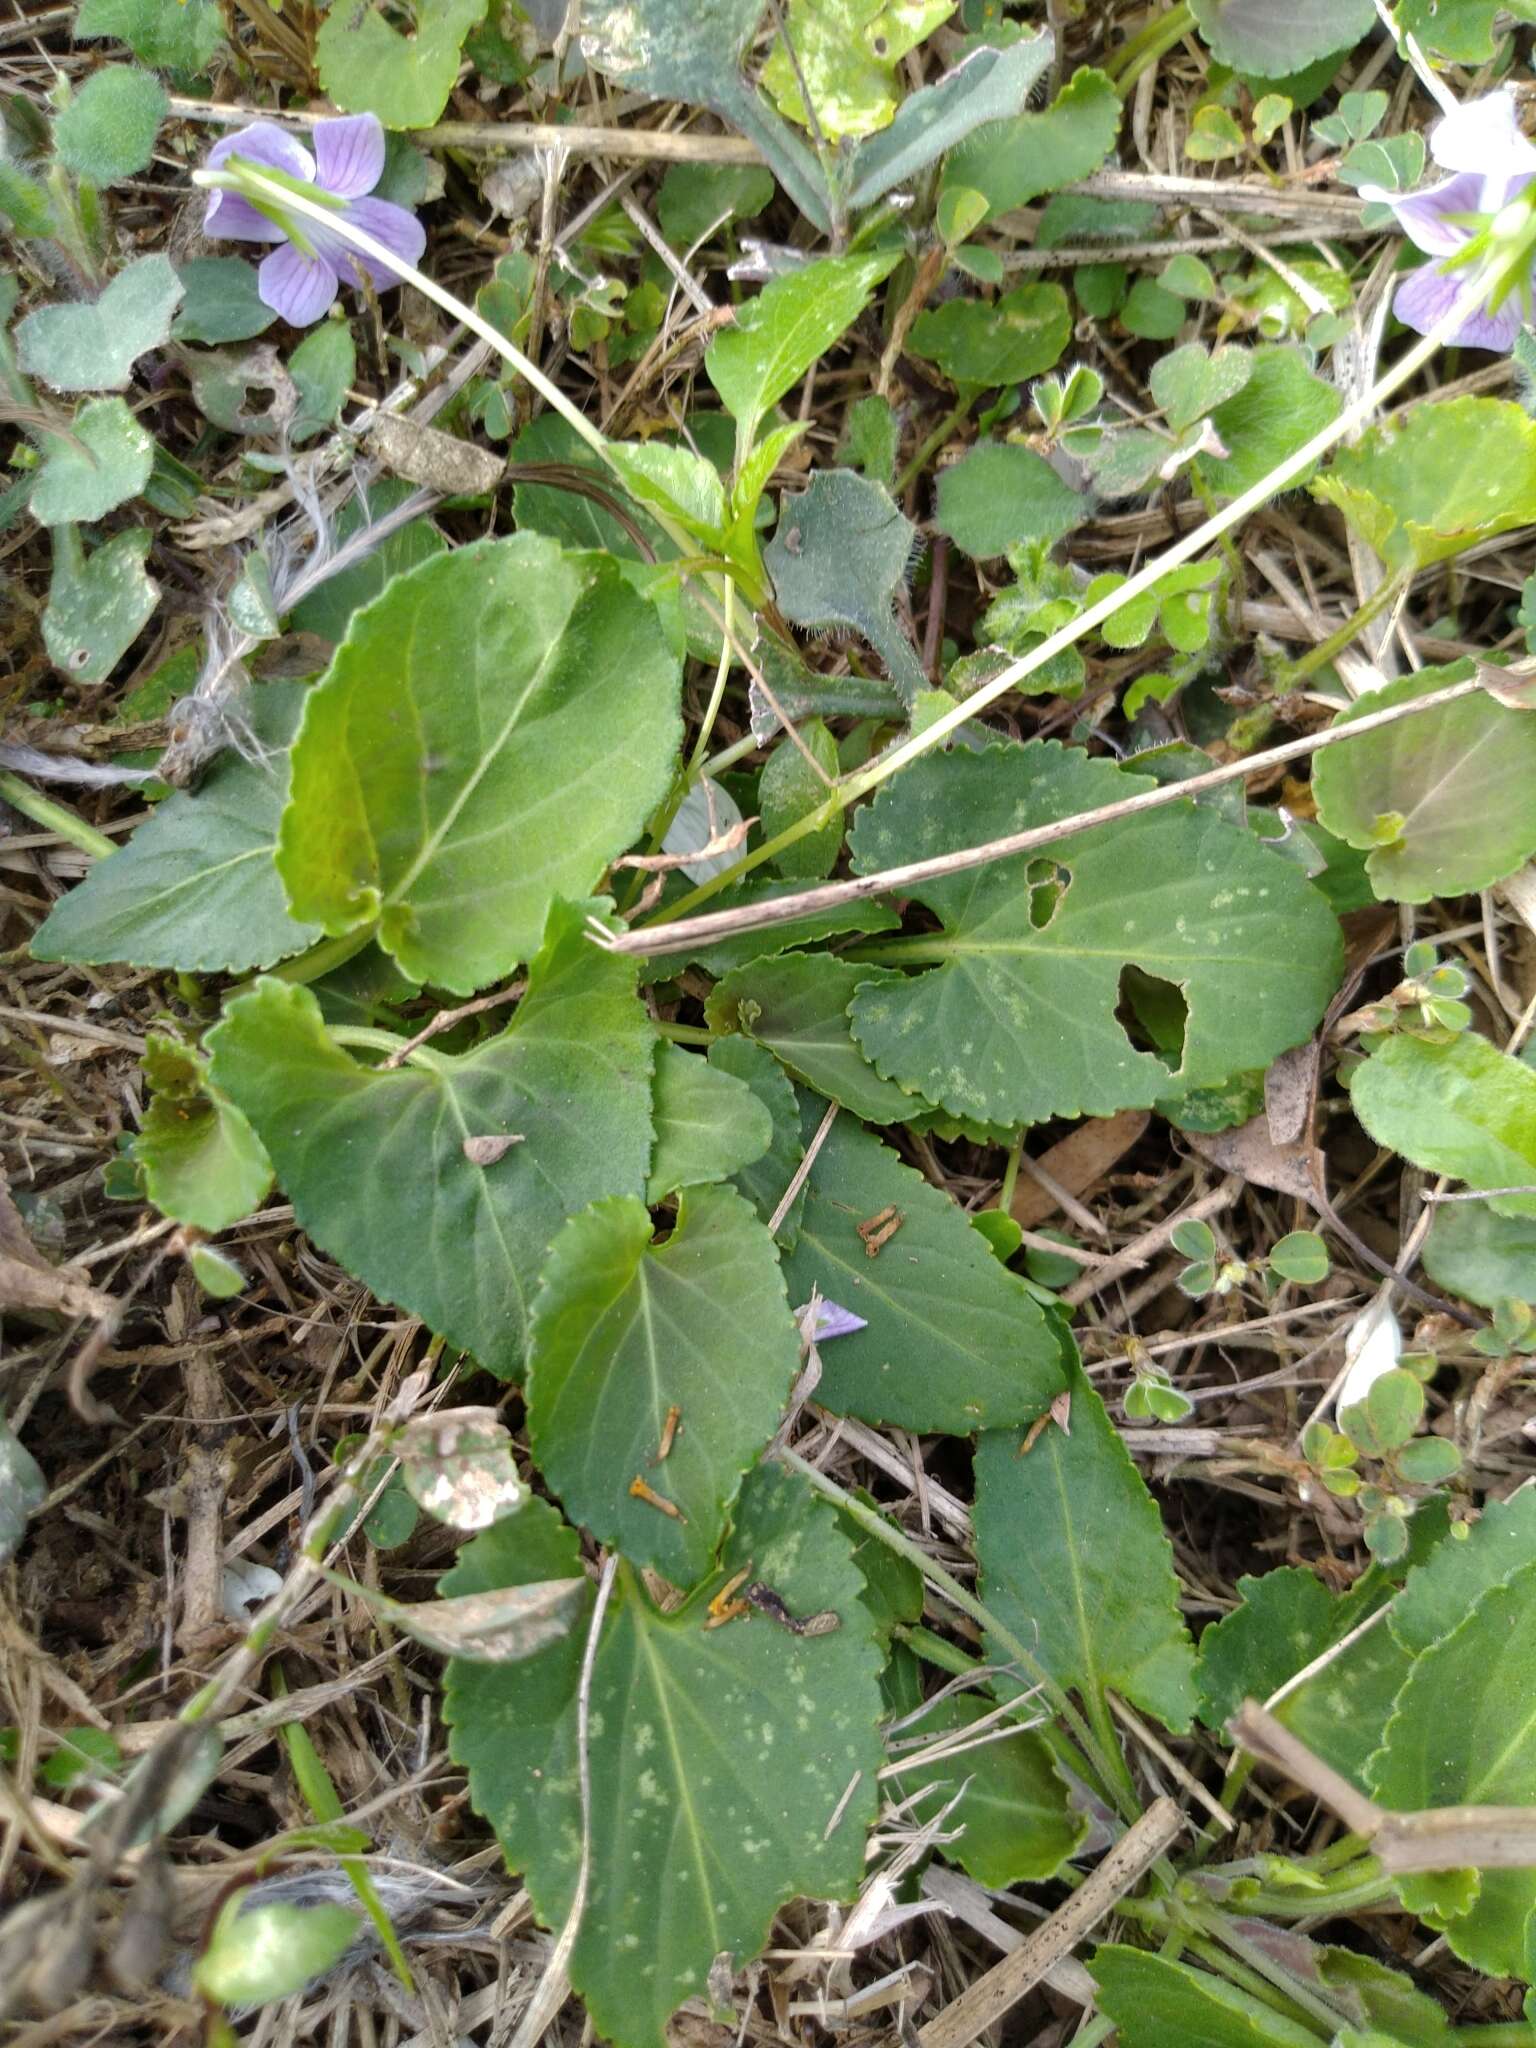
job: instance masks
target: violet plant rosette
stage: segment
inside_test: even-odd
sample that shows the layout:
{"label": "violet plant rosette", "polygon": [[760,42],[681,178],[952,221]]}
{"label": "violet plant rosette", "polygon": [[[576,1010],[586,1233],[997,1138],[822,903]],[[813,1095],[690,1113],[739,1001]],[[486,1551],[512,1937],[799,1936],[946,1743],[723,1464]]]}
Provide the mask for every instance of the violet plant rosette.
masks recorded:
{"label": "violet plant rosette", "polygon": [[[313,153],[291,134],[270,122],[260,120],[216,142],[206,161],[207,172],[251,166],[305,196],[372,237],[410,266],[418,265],[425,248],[425,231],[409,208],[372,195],[385,169],[385,135],[378,117],[368,113],[317,121],[312,128]],[[258,266],[258,290],[261,301],[295,327],[319,321],[333,303],[342,284],[356,286],[364,275],[377,292],[392,288],[401,281],[394,271],[309,217],[285,213],[277,201],[255,200],[223,185],[212,192],[204,219],[205,236],[277,244]]]}
{"label": "violet plant rosette", "polygon": [[[1389,206],[1404,234],[1433,260],[1411,273],[1397,289],[1393,310],[1405,325],[1427,336],[1476,281],[1477,267],[1503,254],[1510,240],[1531,237],[1531,184],[1536,178],[1536,148],[1521,132],[1512,95],[1502,89],[1450,111],[1431,130],[1429,145],[1434,162],[1452,175],[1419,192],[1399,196],[1373,184],[1361,187],[1361,197]],[[1508,353],[1531,309],[1532,259],[1505,268],[1486,295],[1475,300],[1445,339],[1450,344]]]}

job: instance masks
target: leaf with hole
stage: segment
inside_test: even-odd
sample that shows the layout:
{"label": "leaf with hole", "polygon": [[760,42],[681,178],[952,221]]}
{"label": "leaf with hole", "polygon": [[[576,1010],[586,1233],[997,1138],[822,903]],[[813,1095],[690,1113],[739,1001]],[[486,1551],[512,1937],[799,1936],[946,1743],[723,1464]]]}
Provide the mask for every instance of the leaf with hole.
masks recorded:
{"label": "leaf with hole", "polygon": [[[1319,823],[1354,847],[1369,850],[1366,866],[1378,898],[1415,903],[1478,891],[1510,875],[1536,851],[1536,720],[1482,692],[1319,753],[1312,771]],[[1340,729],[1366,715],[1418,700],[1472,674],[1471,662],[1401,676],[1368,693],[1334,719]]]}
{"label": "leaf with hole", "polygon": [[1533,1190],[1489,1197],[1491,1212],[1504,1217],[1536,1217],[1536,1071],[1470,1031],[1443,1043],[1400,1034],[1377,1048],[1348,1078],[1353,1111],[1372,1138],[1429,1172],[1448,1175],[1475,1188]]}
{"label": "leaf with hole", "polygon": [[[758,1613],[706,1630],[708,1584],[672,1615],[658,1611],[631,1569],[622,1567],[596,1654],[590,1700],[591,1858],[588,1897],[570,1960],[570,1975],[600,2033],[623,2048],[664,2048],[667,2018],[684,1998],[702,1996],[711,1964],[723,1952],[735,1968],[760,1949],[775,1910],[792,1897],[851,1898],[864,1878],[863,1839],[878,1802],[881,1654],[846,1535],[797,1478],[761,1468],[745,1484],[714,1587],[744,1569],[774,1589],[793,1616],[836,1615],[839,1625],[824,1634],[793,1635]],[[536,1914],[551,1928],[565,1924],[575,1891],[581,1837],[576,1752],[576,1689],[586,1630],[579,1624],[565,1641],[512,1669],[452,1663],[444,1705],[456,1761],[468,1769],[472,1802],[497,1831],[510,1866],[524,1873]],[[577,1538],[537,1502],[521,1517],[470,1544],[440,1589],[451,1596],[576,1575]]]}
{"label": "leaf with hole", "polygon": [[776,532],[762,553],[782,614],[794,624],[816,630],[848,626],[859,632],[879,654],[893,683],[909,707],[928,684],[922,666],[894,612],[895,595],[905,581],[917,532],[887,490],[851,469],[814,472],[804,492],[782,498]]}
{"label": "leaf with hole", "polygon": [[810,126],[806,97],[822,135],[835,142],[868,135],[889,125],[898,107],[896,67],[953,13],[958,0],[787,0],[783,35],[776,37],[759,80],[784,117],[802,126]]}
{"label": "leaf with hole", "polygon": [[42,626],[44,644],[55,667],[77,683],[104,682],[151,618],[159,602],[160,588],[144,571],[153,536],[147,528],[135,528],[116,534],[88,556],[73,524],[54,529],[54,564]]}
{"label": "leaf with hole", "polygon": [[41,436],[43,460],[32,489],[29,509],[43,526],[96,521],[142,491],[153,467],[155,443],[120,397],[106,397],[86,403],[66,430]]}
{"label": "leaf with hole", "polygon": [[46,305],[25,316],[14,329],[19,367],[60,392],[124,390],[139,356],[166,344],[184,289],[167,256],[156,254],[134,259],[113,278],[96,300]]}
{"label": "leaf with hole", "polygon": [[[1035,1419],[1064,1385],[1057,1336],[1024,1281],[1001,1266],[957,1205],[844,1112],[833,1121],[807,1178],[799,1238],[783,1262],[790,1297],[797,1306],[817,1292],[863,1318],[867,1326],[824,1346],[817,1400],[826,1409],[916,1430],[962,1434]],[[807,1144],[821,1121],[825,1105],[808,1095],[803,1106],[802,1131]]]}
{"label": "leaf with hole", "polygon": [[58,902],[35,934],[31,951],[40,959],[100,964],[120,962],[189,972],[250,972],[302,950],[320,936],[319,927],[290,918],[274,863],[277,826],[287,792],[287,746],[303,706],[304,686],[270,681],[251,692],[248,715],[259,752],[249,760],[231,748],[221,755],[196,793],[176,792],[155,807],[121,850],[94,863],[83,882]]}
{"label": "leaf with hole", "polygon": [[486,13],[487,0],[412,0],[404,32],[371,0],[333,0],[313,42],[320,82],[336,107],[348,113],[373,113],[390,129],[424,128],[440,118],[458,74],[464,39]]}
{"label": "leaf with hole", "polygon": [[[562,904],[553,912],[546,942],[529,970],[529,990],[506,1029],[462,1056],[427,1048],[393,1071],[359,1063],[331,1037],[309,990],[267,978],[234,1000],[209,1039],[215,1083],[243,1109],[266,1146],[303,1229],[383,1299],[404,1306],[504,1378],[521,1370],[529,1306],[550,1244],[564,1218],[605,1195],[642,1195],[651,1147],[652,1028],[634,992],[634,968],[589,943],[578,911]],[[465,1141],[484,1135],[520,1138],[485,1166],[466,1156]]]}
{"label": "leaf with hole", "polygon": [[490,1408],[467,1407],[412,1416],[391,1435],[390,1446],[399,1463],[401,1482],[412,1501],[447,1527],[461,1531],[480,1531],[519,1511],[529,1496],[513,1462],[511,1433]]}
{"label": "leaf with hole", "polygon": [[749,1203],[732,1188],[696,1187],[683,1192],[672,1234],[653,1245],[651,1218],[639,1200],[613,1197],[570,1219],[551,1247],[533,1314],[527,1395],[529,1437],[535,1460],[572,1518],[632,1561],[652,1566],[678,1585],[690,1585],[710,1569],[743,1475],[774,1431],[798,1365],[800,1346],[773,1243]]}
{"label": "leaf with hole", "polygon": [[[1010,1125],[1152,1105],[1172,1084],[1202,1085],[1267,1062],[1311,1033],[1337,984],[1341,960],[1338,921],[1299,869],[1208,809],[1179,805],[1085,831],[1053,845],[1038,869],[1020,855],[912,889],[943,925],[933,936],[894,940],[881,950],[882,963],[926,969],[902,981],[871,983],[854,993],[850,1011],[854,1038],[883,1076],[957,1114]],[[1150,787],[1146,780],[1046,741],[923,758],[885,787],[854,824],[854,871],[870,873],[1064,818]],[[1183,1059],[1177,1070],[1133,1043],[1115,1014],[1127,965],[1175,986],[1186,1005]]]}
{"label": "leaf with hole", "polygon": [[724,976],[709,996],[705,1013],[714,1030],[739,1031],[770,1050],[797,1079],[869,1123],[884,1124],[908,1121],[931,1107],[922,1098],[880,1077],[853,1039],[848,1019],[849,1006],[861,985],[896,980],[894,972],[843,961],[823,951],[763,958]]}
{"label": "leaf with hole", "polygon": [[[1052,1422],[1027,1450],[1013,1431],[991,1431],[982,1438],[976,1453],[975,1545],[982,1573],[982,1598],[1057,1685],[1080,1695],[1093,1716],[1101,1713],[1104,1693],[1114,1691],[1176,1731],[1187,1730],[1195,1712],[1194,1649],[1180,1615],[1172,1552],[1158,1510],[1098,1396],[1075,1361],[1067,1370],[1071,1399],[1068,1427]],[[1008,1664],[1009,1652],[993,1643],[990,1654]]]}
{"label": "leaf with hole", "polygon": [[772,1115],[748,1084],[702,1057],[664,1041],[658,1052],[653,1087],[655,1142],[645,1200],[654,1205],[681,1188],[730,1178],[762,1158],[773,1140]]}
{"label": "leaf with hole", "polygon": [[[278,865],[294,914],[337,936],[376,925],[379,941],[409,975],[466,995],[508,972],[538,947],[552,900],[589,891],[607,862],[633,840],[667,787],[679,735],[678,668],[654,614],[606,556],[566,553],[539,535],[519,534],[460,547],[397,579],[352,621],[325,677],[310,690],[293,750],[291,791],[279,833]],[[629,736],[617,754],[600,737],[617,729]]]}

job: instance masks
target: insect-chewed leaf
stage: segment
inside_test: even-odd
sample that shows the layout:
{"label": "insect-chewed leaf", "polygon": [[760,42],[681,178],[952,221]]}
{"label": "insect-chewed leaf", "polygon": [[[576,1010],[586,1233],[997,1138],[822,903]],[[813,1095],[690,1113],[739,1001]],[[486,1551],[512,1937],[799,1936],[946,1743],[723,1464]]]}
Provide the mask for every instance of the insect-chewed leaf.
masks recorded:
{"label": "insect-chewed leaf", "polygon": [[665,789],[680,731],[678,668],[655,614],[607,556],[566,552],[540,535],[522,533],[461,548],[398,578],[353,619],[325,677],[310,690],[292,756],[292,788],[280,830],[277,862],[293,910],[336,936],[377,922],[379,940],[409,975],[469,994],[532,955],[555,897],[581,895],[634,836]]}
{"label": "insect-chewed leaf", "polygon": [[[840,1114],[825,1138],[807,1181],[799,1238],[784,1264],[792,1301],[805,1304],[814,1290],[863,1318],[867,1326],[826,1345],[816,1399],[829,1410],[915,1429],[962,1433],[1033,1419],[1064,1385],[1057,1337],[1025,1284],[1002,1267],[953,1201],[932,1187],[877,1138]],[[807,1140],[820,1122],[825,1105],[807,1097],[801,1127]]]}
{"label": "insect-chewed leaf", "polygon": [[400,1463],[403,1482],[415,1502],[438,1520],[459,1531],[482,1530],[519,1509],[528,1495],[512,1461],[510,1432],[490,1408],[468,1407],[410,1418],[397,1432],[392,1447]]}
{"label": "insect-chewed leaf", "polygon": [[373,112],[390,128],[426,127],[441,114],[460,68],[460,48],[470,30],[486,12],[486,0],[436,0],[436,4],[413,9],[414,33],[404,33],[386,18],[384,9],[366,4],[332,6],[319,28],[314,47],[322,82],[335,105],[349,112]]}
{"label": "insect-chewed leaf", "polygon": [[976,1458],[976,1544],[988,1605],[1037,1656],[1040,1664],[1059,1685],[1094,1700],[1111,1688],[1176,1730],[1188,1728],[1195,1708],[1193,1647],[1180,1616],[1171,1549],[1155,1504],[1088,1379],[1075,1364],[1070,1368],[1070,1433],[1052,1424],[1024,1453],[1014,1432],[991,1432],[982,1438]]}
{"label": "insect-chewed leaf", "polygon": [[633,1198],[601,1201],[569,1221],[552,1246],[534,1311],[528,1395],[528,1434],[537,1463],[575,1521],[681,1586],[690,1584],[710,1568],[742,1475],[777,1425],[801,1352],[772,1240],[747,1201],[729,1187],[699,1186],[682,1193],[675,1230],[655,1246],[645,1205]]}
{"label": "insect-chewed leaf", "polygon": [[356,1588],[371,1607],[388,1622],[439,1654],[473,1664],[502,1665],[531,1659],[571,1632],[588,1582],[580,1575],[421,1603],[400,1603],[367,1587]]}
{"label": "insect-chewed leaf", "polygon": [[[1209,810],[1190,804],[1139,814],[1067,838],[1049,848],[1050,883],[1037,888],[1027,855],[919,885],[911,892],[941,918],[941,935],[896,942],[881,956],[890,962],[937,963],[914,979],[859,988],[851,1002],[852,1034],[882,1075],[962,1116],[1014,1124],[1148,1106],[1179,1088],[1207,1084],[1267,1062],[1311,1033],[1337,984],[1343,958],[1337,919],[1300,870]],[[1149,781],[1048,741],[923,758],[886,786],[853,828],[853,865],[861,874],[936,855],[1075,814],[1152,787]],[[1183,1059],[1177,1070],[1133,1044],[1115,1015],[1127,964],[1177,985],[1187,1005]]]}
{"label": "insect-chewed leaf", "polygon": [[[234,1001],[209,1038],[214,1080],[246,1114],[267,1148],[304,1230],[383,1299],[403,1305],[504,1378],[521,1368],[529,1304],[550,1243],[565,1217],[603,1195],[642,1195],[652,1140],[650,1075],[655,1039],[636,992],[633,967],[587,942],[579,913],[561,904],[551,917],[548,940],[529,970],[529,988],[506,1031],[460,1056],[426,1048],[394,1071],[359,1064],[332,1038],[310,991],[268,977]],[[501,1133],[523,1139],[488,1166],[466,1157],[464,1139]]]}
{"label": "insect-chewed leaf", "polygon": [[[590,1703],[591,1858],[589,1891],[569,1970],[599,2032],[624,2048],[664,2048],[667,2018],[683,1999],[702,1994],[712,1960],[723,1951],[739,1961],[758,1952],[776,1908],[793,1896],[849,1897],[862,1880],[864,1835],[877,1807],[880,1654],[847,1536],[797,1477],[760,1467],[745,1484],[717,1577],[672,1615],[657,1611],[628,1567],[622,1568],[595,1660]],[[510,1670],[455,1661],[447,1669],[446,1708],[455,1760],[467,1767],[474,1806],[491,1822],[546,1925],[562,1925],[573,1898],[582,1844],[576,1754],[576,1690],[585,1633],[579,1624],[563,1641]],[[577,1538],[540,1502],[468,1545],[442,1589],[456,1595],[576,1574]],[[798,1618],[833,1612],[841,1625],[820,1634],[793,1634],[758,1612],[706,1629],[709,1587],[748,1569]]]}

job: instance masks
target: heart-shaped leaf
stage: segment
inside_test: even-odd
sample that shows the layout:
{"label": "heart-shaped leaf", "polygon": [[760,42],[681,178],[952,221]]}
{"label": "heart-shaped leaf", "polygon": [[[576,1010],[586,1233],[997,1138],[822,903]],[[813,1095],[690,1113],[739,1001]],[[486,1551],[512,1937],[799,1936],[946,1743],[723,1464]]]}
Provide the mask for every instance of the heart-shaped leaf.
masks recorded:
{"label": "heart-shaped leaf", "polygon": [[1065,483],[1048,461],[1033,450],[1009,443],[982,442],[940,474],[934,524],[968,554],[981,560],[1001,555],[1013,545],[1051,545],[1082,522],[1089,510],[1085,498]]}
{"label": "heart-shaped leaf", "polygon": [[159,586],[145,573],[145,563],[153,540],[148,528],[135,528],[118,534],[87,556],[73,524],[55,529],[53,573],[43,623],[43,642],[54,665],[77,683],[104,682],[151,617],[159,601]]}
{"label": "heart-shaped leaf", "polygon": [[[504,1378],[520,1370],[531,1298],[549,1246],[565,1217],[608,1194],[642,1195],[652,1139],[650,1084],[653,1037],[628,965],[589,943],[576,910],[560,904],[529,975],[529,988],[506,1031],[461,1056],[426,1049],[392,1071],[358,1064],[329,1034],[311,992],[268,977],[231,1003],[209,1040],[215,1083],[242,1108],[266,1146],[303,1229],[385,1300],[401,1304]],[[482,1165],[465,1148],[486,1136],[520,1139]]]}
{"label": "heart-shaped leaf", "polygon": [[97,521],[143,489],[149,478],[154,458],[154,439],[138,422],[121,397],[107,397],[90,402],[81,409],[66,433],[45,435],[42,464],[32,491],[29,509],[43,526]]}
{"label": "heart-shaped leaf", "polygon": [[1063,355],[1072,334],[1071,310],[1065,291],[1056,283],[1026,283],[993,302],[957,298],[919,314],[908,337],[912,353],[937,365],[959,390],[973,392],[1019,383],[1050,369]]}
{"label": "heart-shaped leaf", "polygon": [[[1354,1113],[1373,1138],[1428,1171],[1450,1175],[1475,1188],[1495,1189],[1536,1185],[1536,1071],[1469,1030],[1443,1044],[1403,1034],[1378,1047],[1348,1078]],[[1490,1195],[1491,1211],[1502,1216],[1536,1216],[1536,1194]]]}
{"label": "heart-shaped leaf", "polygon": [[256,1210],[273,1182],[271,1163],[243,1114],[207,1084],[207,1060],[165,1033],[150,1032],[146,1039],[145,1070],[154,1094],[135,1141],[134,1153],[144,1170],[146,1195],[162,1214],[215,1235]]}
{"label": "heart-shaped leaf", "polygon": [[405,34],[386,17],[383,8],[363,0],[334,0],[315,38],[315,55],[322,84],[335,106],[349,113],[372,112],[388,127],[408,129],[428,126],[441,116],[459,71],[461,47],[470,30],[484,17],[488,0],[418,0],[408,9],[414,25]]}
{"label": "heart-shaped leaf", "polygon": [[1159,358],[1150,371],[1151,391],[1172,432],[1179,436],[1206,414],[1232,397],[1246,385],[1252,373],[1254,358],[1249,350],[1229,344],[1211,352],[1199,343],[1190,343]]}
{"label": "heart-shaped leaf", "polygon": [[21,368],[58,391],[105,391],[125,389],[137,357],[166,343],[184,290],[168,257],[158,254],[137,258],[114,277],[97,300],[44,306],[20,320],[14,333]]}
{"label": "heart-shaped leaf", "polygon": [[[459,993],[471,992],[510,970],[538,946],[552,899],[590,890],[606,864],[633,839],[666,789],[679,735],[678,669],[655,616],[608,557],[568,553],[536,534],[460,547],[399,578],[353,619],[326,675],[310,692],[293,752],[291,793],[279,834],[278,865],[294,914],[338,935],[377,922],[379,941],[409,975]],[[596,736],[615,731],[628,735],[617,753]]]}
{"label": "heart-shaped leaf", "polygon": [[540,1468],[574,1520],[636,1562],[649,1564],[679,1586],[693,1583],[710,1568],[743,1474],[776,1427],[799,1361],[800,1345],[772,1240],[748,1203],[732,1188],[696,1187],[681,1196],[676,1226],[661,1245],[652,1245],[652,1220],[639,1200],[606,1199],[571,1219],[553,1243],[534,1308],[527,1394],[530,1443]]}
{"label": "heart-shaped leaf", "polygon": [[53,124],[55,148],[59,161],[75,176],[103,187],[145,171],[151,161],[155,139],[169,103],[161,83],[147,71],[124,65],[108,65],[89,74]]}

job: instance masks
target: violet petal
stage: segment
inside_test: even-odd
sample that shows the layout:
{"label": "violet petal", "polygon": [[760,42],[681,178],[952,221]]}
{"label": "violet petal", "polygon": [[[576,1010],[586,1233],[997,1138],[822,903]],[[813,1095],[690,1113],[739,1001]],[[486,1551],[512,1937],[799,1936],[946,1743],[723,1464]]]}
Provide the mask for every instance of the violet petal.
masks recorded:
{"label": "violet petal", "polygon": [[1430,148],[1434,160],[1447,170],[1472,172],[1491,180],[1536,170],[1536,148],[1521,134],[1515,102],[1507,91],[1499,90],[1462,105],[1443,116],[1431,131]]}
{"label": "violet petal", "polygon": [[311,132],[317,168],[317,181],[324,190],[342,198],[357,199],[373,190],[383,172],[386,148],[383,127],[375,114],[365,113],[317,122]]}
{"label": "violet petal", "polygon": [[297,138],[272,122],[258,121],[222,138],[213,145],[206,160],[207,168],[216,169],[234,154],[307,182],[312,182],[315,176],[315,159]]}
{"label": "violet petal", "polygon": [[228,191],[216,190],[211,193],[203,224],[203,233],[209,238],[229,238],[257,242],[275,243],[287,239],[284,230],[260,212],[242,195]]}
{"label": "violet petal", "polygon": [[258,290],[261,300],[293,326],[311,325],[323,316],[337,296],[338,279],[330,263],[306,256],[287,242],[264,259],[258,268]]}
{"label": "violet petal", "polygon": [[[418,265],[426,245],[425,231],[411,211],[388,201],[366,198],[352,202],[343,217],[386,247],[408,265]],[[354,284],[359,266],[369,276],[376,290],[386,290],[401,282],[394,269],[315,225],[313,231],[316,249],[343,282]]]}
{"label": "violet petal", "polygon": [[[819,1344],[828,1340],[854,1333],[867,1327],[867,1321],[838,1304],[821,1298],[815,1304],[815,1325],[808,1332],[811,1340]],[[808,1303],[795,1312],[803,1332],[807,1331],[812,1305]]]}
{"label": "violet petal", "polygon": [[[1410,274],[1398,288],[1393,309],[1398,319],[1420,334],[1428,334],[1466,292],[1471,274],[1466,271],[1447,274],[1435,264],[1428,264]],[[1494,314],[1479,303],[1472,304],[1460,324],[1447,339],[1447,346],[1468,346],[1506,354],[1511,349],[1522,322],[1518,300],[1512,295]]]}
{"label": "violet petal", "polygon": [[1447,255],[1465,245],[1472,231],[1465,221],[1454,221],[1448,216],[1473,214],[1483,210],[1484,179],[1471,171],[1460,173],[1424,190],[1405,196],[1396,196],[1374,186],[1361,194],[1388,204],[1403,232],[1420,250],[1433,255]]}

